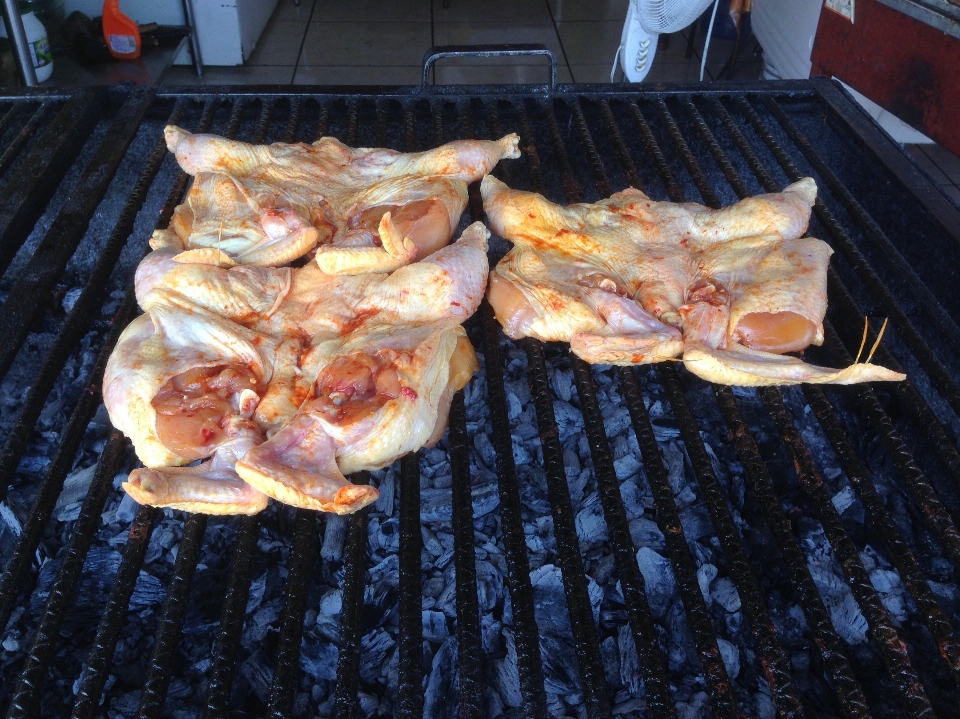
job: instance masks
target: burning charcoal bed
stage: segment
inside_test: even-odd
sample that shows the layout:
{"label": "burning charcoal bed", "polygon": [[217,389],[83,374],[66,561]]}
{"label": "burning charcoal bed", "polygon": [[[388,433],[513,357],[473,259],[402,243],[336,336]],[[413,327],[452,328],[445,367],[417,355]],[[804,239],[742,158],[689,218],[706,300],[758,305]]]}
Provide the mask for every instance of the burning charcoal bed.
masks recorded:
{"label": "burning charcoal bed", "polygon": [[[641,93],[624,86],[385,88],[373,91],[207,88],[205,96],[174,88],[55,91],[0,96],[0,442],[0,710],[10,717],[548,717],[950,717],[960,705],[960,351],[959,327],[960,214],[835,84],[819,79],[799,83],[653,86]],[[638,369],[587,365],[562,345],[507,340],[486,303],[466,327],[482,368],[453,401],[448,431],[438,445],[351,480],[379,487],[376,504],[345,518],[272,504],[258,516],[212,517],[137,506],[119,487],[136,463],[130,444],[110,424],[99,393],[104,364],[123,327],[137,314],[131,279],[153,229],[165,227],[188,184],[161,138],[167,123],[257,143],[336,137],[349,145],[420,151],[455,139],[520,135],[521,159],[501,162],[494,174],[510,186],[542,193],[557,203],[591,202],[631,185],[659,200],[696,201],[717,208],[813,175],[820,190],[809,232],[833,247],[825,343],[808,351],[810,361],[833,367],[853,363],[869,318],[868,351],[885,317],[890,322],[874,361],[907,374],[907,382],[843,387],[740,388],[709,385],[670,361]],[[478,186],[460,226],[484,218]],[[493,236],[492,264],[510,247]]]}

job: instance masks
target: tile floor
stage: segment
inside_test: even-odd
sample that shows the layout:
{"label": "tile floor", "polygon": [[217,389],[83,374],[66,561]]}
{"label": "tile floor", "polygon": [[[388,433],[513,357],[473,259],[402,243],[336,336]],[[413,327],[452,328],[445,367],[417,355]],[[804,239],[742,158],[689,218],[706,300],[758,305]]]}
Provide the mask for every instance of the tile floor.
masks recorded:
{"label": "tile floor", "polygon": [[[423,53],[432,45],[493,43],[542,43],[552,50],[558,61],[559,82],[608,82],[629,0],[481,0],[440,0],[321,0],[281,0],[244,67],[207,67],[204,79],[198,80],[188,67],[173,67],[161,78],[164,84],[257,84],[386,85],[419,83]],[[433,81],[440,84],[541,83],[548,77],[543,58],[499,59],[442,60],[437,63]],[[698,80],[703,32],[691,58],[686,58],[686,31],[664,38],[647,81]],[[730,56],[732,43],[713,41],[706,75],[712,80]],[[759,56],[749,52],[740,57],[736,78],[756,78],[760,70]]]}

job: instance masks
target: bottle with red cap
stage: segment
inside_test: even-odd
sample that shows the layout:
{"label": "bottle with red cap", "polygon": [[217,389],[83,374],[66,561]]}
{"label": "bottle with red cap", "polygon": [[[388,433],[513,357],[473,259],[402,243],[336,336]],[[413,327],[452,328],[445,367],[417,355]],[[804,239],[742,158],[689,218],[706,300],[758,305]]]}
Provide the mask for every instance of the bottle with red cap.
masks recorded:
{"label": "bottle with red cap", "polygon": [[119,0],[105,0],[103,7],[102,22],[104,39],[111,54],[118,59],[135,59],[140,56],[141,48],[141,39],[138,24],[120,10]]}

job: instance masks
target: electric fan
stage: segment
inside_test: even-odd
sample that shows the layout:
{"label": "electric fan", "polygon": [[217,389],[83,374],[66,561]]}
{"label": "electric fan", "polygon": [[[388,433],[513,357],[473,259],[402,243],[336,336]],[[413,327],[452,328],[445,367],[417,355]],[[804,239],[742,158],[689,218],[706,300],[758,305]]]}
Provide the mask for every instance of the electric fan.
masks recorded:
{"label": "electric fan", "polygon": [[621,39],[611,72],[611,82],[613,82],[618,58],[626,78],[631,82],[640,82],[646,77],[652,64],[657,47],[657,38],[659,34],[676,32],[691,24],[713,3],[714,7],[706,40],[701,67],[701,81],[719,0],[631,0],[622,33]]}

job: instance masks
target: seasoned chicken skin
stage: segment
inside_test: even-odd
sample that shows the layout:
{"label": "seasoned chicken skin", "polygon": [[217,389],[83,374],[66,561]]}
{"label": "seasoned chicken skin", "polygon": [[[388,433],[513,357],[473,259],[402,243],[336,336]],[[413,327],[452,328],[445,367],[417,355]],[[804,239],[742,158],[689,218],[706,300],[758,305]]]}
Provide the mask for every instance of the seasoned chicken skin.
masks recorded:
{"label": "seasoned chicken skin", "polygon": [[401,153],[387,149],[351,148],[328,136],[309,144],[252,145],[212,135],[192,134],[176,126],[167,126],[164,137],[181,167],[195,178],[184,203],[177,208],[167,230],[156,231],[150,243],[154,249],[171,248],[177,251],[177,261],[231,266],[235,264],[270,266],[283,265],[317,248],[317,264],[326,274],[351,274],[389,272],[429,254],[448,243],[467,201],[467,184],[485,176],[501,159],[519,157],[517,135],[509,135],[497,141],[457,141],[421,153]]}
{"label": "seasoned chicken skin", "polygon": [[815,182],[807,177],[781,192],[754,197],[717,211],[694,203],[656,202],[632,187],[594,204],[559,207],[537,194],[515,191],[489,175],[480,187],[492,230],[515,244],[491,274],[489,298],[507,336],[570,342],[572,351],[588,362],[625,365],[657,362],[681,355],[688,370],[712,382],[741,385],[854,382],[904,379],[902,375],[872,364],[856,364],[843,370],[822,369],[783,354],[821,343],[826,305],[826,271],[832,250],[820,240],[804,237],[816,192]]}
{"label": "seasoned chicken skin", "polygon": [[[134,471],[125,486],[137,502],[219,514],[254,513],[265,507],[268,495],[294,505],[340,513],[352,512],[377,499],[376,488],[349,484],[343,473],[379,468],[442,435],[452,394],[465,385],[479,365],[459,325],[478,308],[487,284],[487,229],[474,222],[458,241],[390,274],[329,276],[312,263],[298,269],[249,266],[225,267],[178,261],[176,249],[152,252],[138,268],[135,280],[138,303],[146,311],[125,330],[108,362],[104,377],[104,400],[114,425],[130,437],[145,469]],[[209,460],[186,468],[194,460]]]}

